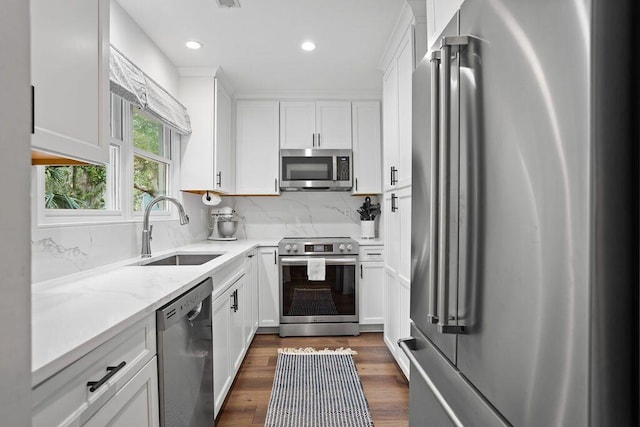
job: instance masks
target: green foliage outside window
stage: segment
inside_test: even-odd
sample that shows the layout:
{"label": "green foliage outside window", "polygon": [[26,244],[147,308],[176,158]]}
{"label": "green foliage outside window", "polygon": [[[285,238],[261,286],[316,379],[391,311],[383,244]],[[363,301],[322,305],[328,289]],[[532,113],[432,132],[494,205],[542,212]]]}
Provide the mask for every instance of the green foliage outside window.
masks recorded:
{"label": "green foliage outside window", "polygon": [[86,165],[88,166],[46,166],[45,171],[45,208],[50,209],[105,209],[106,205],[105,200],[106,183],[107,175],[106,167],[100,166]]}
{"label": "green foliage outside window", "polygon": [[[137,155],[134,158],[134,177],[133,182],[134,190],[133,197],[134,211],[139,211],[143,210],[148,202],[159,195],[166,194],[167,172],[167,167],[165,164]],[[133,116],[133,143],[134,147],[159,156],[164,156],[164,144],[163,125],[157,121],[145,115],[136,107]],[[157,209],[165,209],[164,204],[160,204]]]}

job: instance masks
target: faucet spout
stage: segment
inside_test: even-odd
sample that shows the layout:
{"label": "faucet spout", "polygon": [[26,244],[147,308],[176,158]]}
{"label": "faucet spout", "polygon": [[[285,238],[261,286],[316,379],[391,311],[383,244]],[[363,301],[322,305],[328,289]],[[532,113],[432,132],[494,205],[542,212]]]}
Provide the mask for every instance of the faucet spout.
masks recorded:
{"label": "faucet spout", "polygon": [[160,202],[165,200],[171,202],[177,206],[181,225],[185,225],[189,223],[189,218],[182,205],[177,199],[167,196],[159,196],[154,199],[146,206],[144,214],[142,236],[142,242],[141,255],[143,258],[147,258],[151,256],[151,249],[150,244],[152,231],[152,227],[149,223],[150,215],[153,206]]}

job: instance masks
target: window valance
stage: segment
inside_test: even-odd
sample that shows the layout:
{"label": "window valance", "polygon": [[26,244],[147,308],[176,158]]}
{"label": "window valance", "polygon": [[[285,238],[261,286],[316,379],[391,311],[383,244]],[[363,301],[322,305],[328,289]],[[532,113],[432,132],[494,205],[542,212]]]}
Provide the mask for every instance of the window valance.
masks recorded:
{"label": "window valance", "polygon": [[187,109],[168,92],[147,75],[115,48],[111,45],[110,52],[110,88],[111,92],[139,106],[182,134],[190,134],[192,129]]}

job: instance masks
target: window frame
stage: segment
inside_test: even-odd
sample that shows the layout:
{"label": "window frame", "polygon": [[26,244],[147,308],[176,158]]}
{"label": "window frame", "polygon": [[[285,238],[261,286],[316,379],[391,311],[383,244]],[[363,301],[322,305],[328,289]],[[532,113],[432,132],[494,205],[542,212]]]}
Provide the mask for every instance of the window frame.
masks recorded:
{"label": "window frame", "polygon": [[[162,137],[166,157],[159,156],[133,146],[133,123],[134,105],[118,96],[112,93],[111,98],[112,105],[111,112],[111,126],[115,126],[113,102],[121,102],[121,109],[122,141],[113,135],[117,133],[111,127],[109,137],[110,146],[115,148],[118,152],[114,159],[115,178],[111,179],[107,178],[107,183],[114,195],[115,209],[96,210],[88,209],[46,209],[45,204],[45,166],[33,167],[32,180],[35,184],[33,194],[37,195],[36,209],[38,227],[70,225],[70,226],[112,223],[142,222],[144,211],[134,211],[133,201],[134,163],[134,155],[167,165],[167,180],[165,194],[179,199],[180,155],[180,134],[163,122],[158,120],[162,127]],[[177,211],[173,205],[167,203],[164,210],[154,210],[150,213],[154,220],[169,221],[178,219]]]}

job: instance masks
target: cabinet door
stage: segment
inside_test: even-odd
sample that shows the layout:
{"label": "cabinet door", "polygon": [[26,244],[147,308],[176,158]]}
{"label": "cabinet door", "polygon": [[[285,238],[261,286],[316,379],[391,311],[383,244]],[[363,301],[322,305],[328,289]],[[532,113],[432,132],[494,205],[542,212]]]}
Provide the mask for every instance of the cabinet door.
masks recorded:
{"label": "cabinet door", "polygon": [[265,247],[260,249],[259,290],[259,327],[279,327],[279,322],[280,311],[279,304],[279,275],[277,257],[277,247]]}
{"label": "cabinet door", "polygon": [[383,169],[382,178],[384,191],[390,190],[394,188],[392,184],[392,168],[398,168],[398,75],[396,62],[393,61],[384,75],[383,84]]}
{"label": "cabinet door", "polygon": [[325,149],[352,149],[351,110],[351,102],[346,101],[339,101],[335,102],[316,102],[316,148]]}
{"label": "cabinet door", "polygon": [[[383,211],[385,250],[385,267],[390,270],[395,274],[398,274],[400,267],[400,243],[400,217],[398,203],[398,192],[385,193],[382,207]],[[397,209],[392,209],[395,205]]]}
{"label": "cabinet door", "polygon": [[380,104],[376,101],[368,101],[364,102],[352,102],[353,153],[354,187],[353,195],[364,194],[376,194],[381,193],[382,183],[381,171],[382,167],[381,162],[380,118]]}
{"label": "cabinet door", "polygon": [[403,187],[411,184],[412,120],[412,86],[413,54],[412,31],[410,28],[400,46],[397,60],[398,96],[398,157],[397,166],[398,170],[397,183],[398,187]]}
{"label": "cabinet door", "polygon": [[90,162],[103,164],[109,162],[109,4],[109,0],[63,1],[32,0],[30,4],[31,12],[31,58],[32,82],[35,88],[35,132],[32,136],[32,147],[54,154]]}
{"label": "cabinet door", "polygon": [[359,320],[361,324],[384,324],[384,264],[381,262],[360,262],[360,269],[359,294]]}
{"label": "cabinet door", "polygon": [[[398,303],[397,307],[398,311],[397,317],[398,325],[398,339],[405,338],[411,336],[410,327],[411,322],[410,317],[410,290],[408,283],[404,283],[401,279],[398,283]],[[405,377],[409,378],[410,368],[410,364],[409,360],[402,350],[398,350],[396,353],[396,359],[400,367],[404,373]],[[395,342],[397,348],[397,339]]]}
{"label": "cabinet door", "polygon": [[245,322],[245,331],[246,347],[248,348],[254,336],[258,326],[258,310],[257,261],[257,251],[253,250],[245,259],[245,279],[244,306],[247,308],[244,310]]}
{"label": "cabinet door", "polygon": [[252,195],[275,195],[279,194],[279,103],[272,101],[238,101],[236,111],[236,193]]}
{"label": "cabinet door", "polygon": [[398,192],[397,204],[398,208],[395,214],[398,219],[398,226],[399,231],[397,236],[390,236],[390,238],[395,240],[399,249],[398,276],[406,283],[410,283],[411,277],[411,199],[411,187],[405,187]]}
{"label": "cabinet door", "polygon": [[179,92],[181,101],[188,109],[193,130],[191,134],[181,138],[181,171],[180,190],[215,190],[214,161],[214,129],[213,118],[215,113],[214,108],[214,96],[215,92],[214,81],[213,77],[184,77],[179,80]]}
{"label": "cabinet door", "polygon": [[214,416],[217,416],[232,381],[232,377],[230,367],[231,365],[229,355],[229,336],[230,322],[231,300],[230,296],[232,291],[228,290],[213,302],[213,363],[214,369],[213,376],[214,390],[215,412]]}
{"label": "cabinet door", "polygon": [[230,312],[229,342],[230,366],[232,378],[236,374],[242,362],[246,348],[245,327],[245,318],[244,313],[246,312],[245,297],[245,287],[244,287],[246,275],[239,279],[233,286],[231,300],[233,308]]}
{"label": "cabinet door", "polygon": [[383,335],[385,343],[395,358],[397,359],[397,354],[400,350],[397,346],[397,341],[400,335],[400,323],[399,306],[400,302],[399,287],[396,277],[392,272],[385,268],[384,273],[384,331]]}
{"label": "cabinet door", "polygon": [[157,366],[157,357],[154,356],[131,380],[127,383],[98,411],[83,425],[89,427],[101,427],[105,426],[122,427],[138,426],[155,427],[160,426],[159,417],[158,377]]}
{"label": "cabinet door", "polygon": [[317,148],[315,120],[316,122],[315,109],[315,102],[280,102],[280,149],[310,148]]}
{"label": "cabinet door", "polygon": [[215,190],[225,193],[233,192],[235,179],[234,168],[234,162],[232,162],[231,137],[231,99],[217,78],[215,80],[215,99],[214,103],[215,117],[214,129],[215,131]]}

